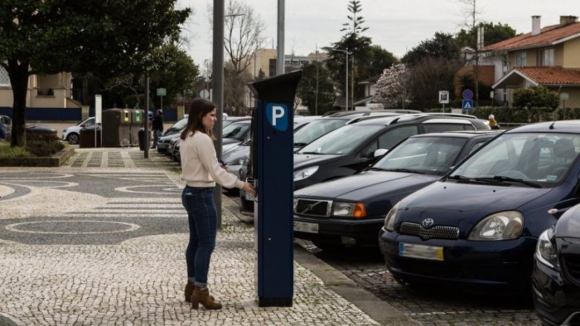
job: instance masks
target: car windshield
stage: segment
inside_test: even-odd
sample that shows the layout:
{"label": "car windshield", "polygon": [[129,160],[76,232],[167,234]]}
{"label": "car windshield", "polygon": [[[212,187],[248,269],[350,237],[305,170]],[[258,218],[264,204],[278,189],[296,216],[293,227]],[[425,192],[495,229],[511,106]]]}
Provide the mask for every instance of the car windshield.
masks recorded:
{"label": "car windshield", "polygon": [[342,119],[322,119],[318,120],[314,120],[305,126],[301,128],[294,133],[294,143],[302,146],[306,145],[326,134],[336,129],[345,125],[348,120]]}
{"label": "car windshield", "polygon": [[241,123],[233,123],[229,125],[223,129],[223,138],[235,138],[241,140],[245,139],[249,134],[250,124],[251,123],[243,123],[239,122]]}
{"label": "car windshield", "polygon": [[451,179],[496,183],[511,183],[515,185],[541,186],[547,183],[556,183],[562,181],[567,174],[576,158],[580,148],[580,135],[551,133],[547,134],[537,133],[508,133],[500,136],[489,143],[467,160],[462,163],[450,176]]}
{"label": "car windshield", "polygon": [[441,175],[447,172],[456,160],[461,150],[467,141],[467,138],[444,137],[420,137],[408,139],[396,147],[380,160],[371,167],[378,170],[397,171],[415,172]]}
{"label": "car windshield", "polygon": [[365,125],[363,126],[355,124],[339,128],[319,138],[303,148],[298,153],[304,154],[347,154],[371,137],[376,132],[384,128],[382,125]]}
{"label": "car windshield", "polygon": [[85,127],[92,126],[95,124],[95,118],[93,117],[91,117],[80,123],[79,122],[79,126],[84,125]]}

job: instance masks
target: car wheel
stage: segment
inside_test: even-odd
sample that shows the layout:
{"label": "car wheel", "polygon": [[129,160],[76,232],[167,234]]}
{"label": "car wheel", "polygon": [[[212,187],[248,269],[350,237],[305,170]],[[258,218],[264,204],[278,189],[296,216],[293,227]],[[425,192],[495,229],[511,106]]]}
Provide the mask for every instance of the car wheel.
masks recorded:
{"label": "car wheel", "polygon": [[72,133],[68,135],[66,140],[67,140],[69,144],[79,144],[79,134],[76,133]]}

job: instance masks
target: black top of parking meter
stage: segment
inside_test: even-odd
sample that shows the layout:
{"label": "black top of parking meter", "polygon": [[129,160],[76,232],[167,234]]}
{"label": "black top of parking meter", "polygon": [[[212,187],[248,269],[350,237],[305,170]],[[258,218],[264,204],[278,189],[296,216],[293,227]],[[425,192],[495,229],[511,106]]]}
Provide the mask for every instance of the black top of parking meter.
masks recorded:
{"label": "black top of parking meter", "polygon": [[249,83],[249,87],[258,99],[268,102],[276,102],[293,103],[295,98],[296,89],[299,81],[302,75],[302,70],[298,70],[293,72],[277,76],[260,81]]}

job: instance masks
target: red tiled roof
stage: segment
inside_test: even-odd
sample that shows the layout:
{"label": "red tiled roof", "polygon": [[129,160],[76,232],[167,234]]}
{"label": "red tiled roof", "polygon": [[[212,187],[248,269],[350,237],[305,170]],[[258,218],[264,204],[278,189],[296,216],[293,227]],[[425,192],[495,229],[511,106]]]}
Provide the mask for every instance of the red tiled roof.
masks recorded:
{"label": "red tiled roof", "polygon": [[518,67],[514,69],[540,85],[580,85],[580,69],[565,68],[559,67]]}
{"label": "red tiled roof", "polygon": [[563,26],[557,25],[553,25],[542,28],[539,34],[532,36],[531,32],[514,37],[485,47],[480,50],[481,52],[494,51],[511,51],[519,49],[546,46],[550,45],[571,36],[580,37],[580,22],[577,22]]}

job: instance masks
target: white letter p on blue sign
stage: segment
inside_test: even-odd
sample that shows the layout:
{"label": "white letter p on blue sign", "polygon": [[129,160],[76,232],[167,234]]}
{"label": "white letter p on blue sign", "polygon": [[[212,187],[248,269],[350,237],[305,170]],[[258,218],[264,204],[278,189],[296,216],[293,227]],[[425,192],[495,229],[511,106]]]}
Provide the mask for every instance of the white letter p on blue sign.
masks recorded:
{"label": "white letter p on blue sign", "polygon": [[282,131],[286,131],[288,128],[288,109],[286,105],[282,104],[273,103],[269,103],[266,107],[266,114],[268,122],[277,130]]}

